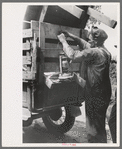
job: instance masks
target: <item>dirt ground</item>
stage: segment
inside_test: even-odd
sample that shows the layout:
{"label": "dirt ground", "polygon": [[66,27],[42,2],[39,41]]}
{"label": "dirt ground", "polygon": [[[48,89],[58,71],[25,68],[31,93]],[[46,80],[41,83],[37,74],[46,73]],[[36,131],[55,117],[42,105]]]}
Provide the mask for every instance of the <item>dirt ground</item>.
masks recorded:
{"label": "dirt ground", "polygon": [[[61,135],[51,134],[46,128],[42,120],[42,118],[37,119],[33,121],[32,125],[27,127],[23,127],[23,143],[62,143],[62,145],[69,145],[66,143],[73,143],[74,147],[76,143],[87,143],[86,129],[85,118],[85,109],[84,102],[82,108],[81,106],[82,115],[77,117],[74,125],[72,129],[68,132],[63,135]],[[108,143],[112,143],[111,137],[108,125],[106,125],[107,134],[108,142]]]}

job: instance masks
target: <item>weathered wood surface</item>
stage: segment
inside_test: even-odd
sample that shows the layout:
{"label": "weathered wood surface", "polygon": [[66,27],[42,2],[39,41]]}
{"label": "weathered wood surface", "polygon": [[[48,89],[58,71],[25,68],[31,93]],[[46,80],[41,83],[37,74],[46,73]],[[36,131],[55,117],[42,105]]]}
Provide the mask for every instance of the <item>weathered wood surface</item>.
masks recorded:
{"label": "weathered wood surface", "polygon": [[62,44],[58,42],[56,43],[52,43],[46,42],[45,45],[45,49],[42,48],[42,50],[47,50],[51,49],[52,51],[52,49],[56,50],[57,49],[62,50],[63,48]]}
{"label": "weathered wood surface", "polygon": [[42,10],[40,15],[39,22],[43,22],[48,8],[48,6],[44,5],[46,6],[43,6]]}
{"label": "weathered wood surface", "polygon": [[40,16],[39,21],[39,47],[44,48],[45,48],[45,35],[44,31],[43,24],[40,23],[43,22],[48,8],[48,6],[43,6]]}
{"label": "weathered wood surface", "polygon": [[57,57],[58,58],[60,53],[64,52],[63,51],[62,49],[55,49],[51,48],[53,49],[44,49],[43,51],[44,57],[53,57],[53,58]]}
{"label": "weathered wood surface", "polygon": [[45,48],[45,33],[44,24],[42,23],[40,23],[39,28],[40,28],[39,31],[39,46],[41,49]]}
{"label": "weathered wood surface", "polygon": [[[44,72],[59,72],[59,63],[53,63],[55,62],[49,63],[51,62],[46,62],[44,65]],[[77,63],[71,63],[69,67],[69,71],[71,72],[75,71],[79,71],[79,65],[81,64]]]}
{"label": "weathered wood surface", "polygon": [[26,64],[30,65],[32,63],[31,58],[31,56],[23,56],[23,65]]}
{"label": "weathered wood surface", "polygon": [[23,107],[30,109],[28,110],[31,111],[32,107],[32,91],[31,86],[27,83],[23,83]]}
{"label": "weathered wood surface", "polygon": [[[101,13],[89,7],[87,13],[89,15],[98,20],[112,28],[116,28],[115,27],[117,23],[117,21],[113,20]],[[108,6],[108,10],[109,12],[109,8]]]}
{"label": "weathered wood surface", "polygon": [[23,83],[23,97],[22,102],[23,100],[22,104],[24,108],[25,106],[27,108],[28,107],[27,102],[27,83]]}
{"label": "weathered wood surface", "polygon": [[[116,21],[112,19],[111,19],[105,15],[97,11],[90,7],[88,7],[87,14],[92,17],[98,20],[112,28],[116,28],[115,27],[117,23],[117,21]],[[59,7],[60,7],[67,11],[71,14],[80,19],[81,17],[81,15],[83,12],[84,11],[76,6],[67,7],[67,6],[60,5]]]}
{"label": "weathered wood surface", "polygon": [[35,30],[37,29],[24,29],[23,32],[23,36],[21,37],[26,38],[33,38],[34,37],[34,33],[36,33],[37,37],[39,37],[39,29]]}
{"label": "weathered wood surface", "polygon": [[76,6],[71,5],[70,4],[68,8],[67,5],[59,5],[59,7],[60,7],[66,11],[67,11],[71,14],[79,19],[80,19],[82,14],[83,14],[84,10],[83,10]]}
{"label": "weathered wood surface", "polygon": [[28,107],[27,102],[27,87],[26,89],[25,85],[23,85],[23,95],[22,102],[22,106],[27,108]]}
{"label": "weathered wood surface", "polygon": [[31,72],[33,73],[37,73],[37,48],[36,41],[37,37],[35,32],[34,34],[34,38],[33,41],[34,39],[33,46],[32,59],[32,63]]}
{"label": "weathered wood surface", "polygon": [[[76,36],[80,36],[80,29],[76,28],[69,27],[65,26],[61,26],[48,23],[42,22],[40,24],[41,29],[40,27],[40,33],[39,31],[40,35],[39,44],[45,58],[44,71],[47,72],[53,71],[55,72],[59,72],[59,56],[62,52],[63,54],[63,52],[62,48],[63,50],[62,44],[60,44],[58,39],[57,36],[59,32],[59,31],[64,30],[66,30],[76,35]],[[70,70],[71,71],[78,71],[79,69],[79,64],[72,64],[71,63],[69,71]],[[77,45],[75,44],[77,43],[72,43],[75,45],[69,45],[74,49],[78,49]],[[73,40],[69,38],[68,40],[69,42]]]}
{"label": "weathered wood surface", "polygon": [[28,38],[33,37],[33,33],[32,29],[25,29],[24,28],[22,37],[24,38]]}
{"label": "weathered wood surface", "polygon": [[34,84],[31,88],[31,108],[34,109],[35,101],[34,103],[35,92],[35,88]]}
{"label": "weathered wood surface", "polygon": [[[42,51],[45,58],[46,59],[53,59],[51,60],[55,59],[53,60],[57,62],[56,58],[57,59],[58,59],[60,54],[64,54],[64,51],[61,49],[46,49],[42,50]],[[72,47],[72,46],[71,45],[71,47]]]}
{"label": "weathered wood surface", "polygon": [[[31,35],[33,29],[33,33],[37,35],[36,36],[34,40],[32,40],[31,45],[32,43],[33,53],[31,54],[32,58],[32,62],[31,63],[29,58],[27,59],[28,58],[23,58],[24,60],[24,64],[30,64],[32,63],[32,67],[30,68],[29,66],[28,70],[31,72],[25,73],[24,72],[23,79],[25,79],[30,80],[34,78],[32,74],[37,72],[37,66],[40,72],[42,70],[46,72],[53,71],[59,72],[59,54],[63,53],[63,49],[62,44],[60,44],[58,40],[57,37],[57,32],[61,31],[60,30],[60,29],[65,30],[67,30],[72,33],[76,35],[76,36],[80,36],[80,29],[76,28],[69,27],[65,26],[61,26],[48,23],[42,22],[40,24],[40,30],[37,29],[39,24],[37,21],[31,21],[31,31],[30,29],[28,30],[27,28],[27,32],[29,36],[30,35]],[[38,66],[35,65],[36,61],[36,52],[34,52],[36,48],[37,44],[36,39],[37,39],[40,34],[39,44],[43,53],[43,54],[46,59],[45,64],[37,64]],[[70,66],[69,71],[78,71],[79,69],[79,64],[75,63],[77,64],[71,63]],[[69,45],[74,49],[78,49],[78,47],[74,42],[73,44],[75,45]],[[26,48],[27,47],[30,48],[30,42],[26,42],[28,43],[24,43]],[[52,42],[46,39],[48,39],[57,40],[57,42],[51,43]],[[68,39],[69,43],[71,39]],[[43,70],[42,66],[43,67],[44,65],[44,70]],[[29,35],[28,31],[29,32],[31,32]],[[50,58],[54,58],[55,59],[52,59]],[[28,37],[27,35],[26,37]],[[27,55],[27,52],[26,53]]]}
{"label": "weathered wood surface", "polygon": [[[60,53],[64,52],[63,51],[62,48],[63,50],[62,43],[61,45],[57,37],[58,34],[61,29],[64,30],[66,30],[78,36],[80,36],[80,29],[74,28],[63,26],[56,25],[48,23],[43,23],[45,22],[41,23],[40,24],[41,27],[40,32],[40,46],[43,52],[45,57],[56,57],[58,58]],[[75,45],[73,46],[71,46],[75,49],[79,48]],[[68,41],[73,40],[69,38]]]}
{"label": "weathered wood surface", "polygon": [[30,42],[25,42],[27,43],[23,43],[23,50],[30,50]]}
{"label": "weathered wood surface", "polygon": [[[80,29],[76,28],[69,27],[65,26],[56,25],[48,23],[47,23],[41,22],[43,23],[40,23],[42,27],[42,24],[45,32],[45,38],[54,39],[58,39],[57,36],[60,32],[65,31],[65,30],[71,33],[72,33],[77,36],[80,36]],[[69,40],[71,40],[70,38]]]}
{"label": "weathered wood surface", "polygon": [[[48,6],[45,17],[44,16],[44,21],[42,22],[47,22],[53,24],[68,26],[73,27],[79,28],[84,28],[85,25],[88,17],[88,15],[86,15],[83,17],[83,21],[72,15],[57,5],[48,5],[47,3]],[[39,21],[40,19],[40,15],[42,15],[42,11],[43,7],[46,7],[46,5],[32,5],[34,6],[30,5],[30,7],[28,4],[27,10],[25,14],[24,20],[26,20],[30,22],[31,22],[31,20]],[[83,9],[86,12],[88,6],[81,6],[83,5],[79,6],[79,8]],[[27,22],[26,24],[25,22],[23,28],[26,29],[24,28],[29,28],[30,23]],[[81,26],[82,23],[82,27]]]}
{"label": "weathered wood surface", "polygon": [[27,102],[28,108],[31,112],[32,106],[32,101],[31,88],[28,84],[27,86]]}
{"label": "weathered wood surface", "polygon": [[34,30],[39,30],[39,21],[31,20],[31,29]]}
{"label": "weathered wood surface", "polygon": [[35,73],[33,73],[30,71],[24,72],[23,70],[23,79],[28,80],[34,80],[35,78]]}

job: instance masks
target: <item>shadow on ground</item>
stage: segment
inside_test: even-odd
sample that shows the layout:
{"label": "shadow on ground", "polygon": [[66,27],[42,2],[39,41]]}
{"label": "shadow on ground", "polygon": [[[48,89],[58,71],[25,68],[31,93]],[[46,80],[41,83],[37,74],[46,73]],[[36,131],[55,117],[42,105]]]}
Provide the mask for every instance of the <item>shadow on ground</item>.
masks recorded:
{"label": "shadow on ground", "polygon": [[85,124],[86,123],[82,122],[76,121],[72,129],[68,132],[63,135],[61,134],[53,134],[48,131],[45,126],[41,118],[39,119],[34,121],[31,126],[25,127],[23,127],[23,143],[87,143],[86,133]]}

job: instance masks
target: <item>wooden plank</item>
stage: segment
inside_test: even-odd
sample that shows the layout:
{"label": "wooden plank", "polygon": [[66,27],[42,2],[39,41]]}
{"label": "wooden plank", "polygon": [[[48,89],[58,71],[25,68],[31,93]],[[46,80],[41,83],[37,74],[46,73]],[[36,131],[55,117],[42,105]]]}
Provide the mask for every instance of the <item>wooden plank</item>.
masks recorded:
{"label": "wooden plank", "polygon": [[44,72],[59,72],[59,64],[57,63],[45,63],[44,66]]}
{"label": "wooden plank", "polygon": [[[43,23],[43,27],[45,34],[45,38],[56,39],[58,39],[57,36],[59,33],[60,32],[65,30],[75,35],[80,37],[80,29],[76,28],[74,28],[66,26],[54,25],[55,24],[45,23],[44,22],[40,23],[41,27]],[[67,39],[72,40],[70,38]]]}
{"label": "wooden plank", "polygon": [[66,5],[57,5],[60,7],[71,14],[79,19],[80,19],[82,14],[83,14],[84,10],[80,9],[79,7],[70,5],[70,6],[67,7]]}
{"label": "wooden plank", "polygon": [[39,46],[41,49],[45,48],[45,35],[44,24],[40,23],[38,24],[40,24],[39,27],[40,28],[39,31]]}
{"label": "wooden plank", "polygon": [[[31,71],[31,65],[26,65],[27,71]],[[26,57],[29,57],[31,53],[29,52],[31,51],[26,51]],[[23,64],[24,64],[24,63],[23,62]]]}
{"label": "wooden plank", "polygon": [[[88,7],[87,14],[96,19],[107,25],[112,28],[115,28],[117,24],[117,21],[111,19],[105,15],[97,11],[90,7]],[[82,14],[84,11],[76,6],[72,6],[68,7],[64,5],[60,5],[59,7],[60,7],[67,11],[71,14],[80,19]]]}
{"label": "wooden plank", "polygon": [[27,102],[28,108],[31,112],[32,107],[32,103],[31,105],[32,101],[31,92],[31,88],[28,84],[27,87]]}
{"label": "wooden plank", "polygon": [[32,63],[31,60],[31,56],[23,56],[23,65],[26,64],[30,65]]}
{"label": "wooden plank", "polygon": [[32,80],[32,73],[30,72],[25,73],[27,72],[23,72],[23,79],[28,80]]}
{"label": "wooden plank", "polygon": [[[59,55],[59,54],[63,53],[63,50],[59,49],[45,49],[43,53],[44,55],[44,57],[53,57],[53,58],[57,57],[58,59]],[[42,50],[43,50],[43,49],[42,48]]]}
{"label": "wooden plank", "polygon": [[[45,38],[45,43],[58,44],[56,45],[61,44],[59,41],[59,39],[57,39]],[[70,38],[67,38],[66,40],[69,45],[71,45],[76,46],[77,44],[77,42]]]}
{"label": "wooden plank", "polygon": [[59,55],[64,53],[62,49],[42,49],[42,50],[44,57],[49,58],[59,58]]}
{"label": "wooden plank", "polygon": [[29,50],[30,51],[27,50],[25,54],[27,55],[25,56],[31,56],[31,51]]}
{"label": "wooden plank", "polygon": [[[45,33],[43,29],[43,26],[40,22],[43,22],[47,11],[48,6],[43,6],[40,16],[39,20],[39,47],[41,47],[37,49],[39,59],[41,60],[37,62],[38,71],[37,76],[38,85],[41,86],[41,85],[43,81],[43,76],[44,68],[44,64],[43,55],[41,51],[42,48],[45,48]],[[42,89],[39,89],[42,87],[39,87],[36,91],[37,99],[40,100],[40,93]]]}
{"label": "wooden plank", "polygon": [[[107,25],[112,28],[115,28],[117,24],[117,21],[113,20],[101,13],[89,7],[87,11],[87,14],[96,19]],[[109,7],[108,10],[109,12]]]}
{"label": "wooden plank", "polygon": [[23,96],[22,103],[23,107],[28,107],[27,102],[27,83],[23,83]]}
{"label": "wooden plank", "polygon": [[[62,44],[60,43],[57,44],[53,43],[46,43],[45,41],[45,48],[41,48],[41,51],[43,51],[51,49],[57,50],[55,49],[62,50],[63,50]],[[80,48],[79,47],[77,44],[77,46],[73,45],[75,46],[69,44],[72,48],[76,50]],[[36,43],[39,48],[39,42],[36,42]],[[33,40],[31,43],[33,44]]]}
{"label": "wooden plank", "polygon": [[40,16],[39,21],[39,47],[44,48],[45,48],[45,33],[43,27],[44,26],[40,23],[43,22],[48,8],[48,6],[43,6]]}
{"label": "wooden plank", "polygon": [[39,45],[40,49],[39,47],[37,51],[38,53],[38,55],[40,59],[41,60],[37,62],[38,71],[37,76],[38,83],[39,87],[36,91],[36,93],[38,101],[40,100],[40,93],[42,90],[41,86],[43,81],[44,66],[43,52],[42,54],[41,49],[44,48],[45,48],[45,31],[44,33],[43,25],[40,23],[43,22],[48,8],[48,6],[43,6],[40,16],[39,21]]}
{"label": "wooden plank", "polygon": [[[63,50],[63,47],[61,43],[56,44],[54,43],[45,43],[45,49],[41,49],[43,50],[47,50],[52,49],[57,50],[55,49],[62,50]],[[78,49],[80,48],[78,46],[72,45],[69,43],[69,44],[72,48],[77,50]]]}
{"label": "wooden plank", "polygon": [[31,71],[31,66],[29,65],[27,65],[27,71]]}
{"label": "wooden plank", "polygon": [[39,29],[33,29],[33,37],[35,32],[37,38],[39,38]]}
{"label": "wooden plank", "polygon": [[40,15],[39,22],[43,22],[48,8],[48,6],[43,6],[42,10]]}
{"label": "wooden plank", "polygon": [[23,79],[26,80],[34,80],[35,78],[35,74],[33,73],[32,75],[32,72],[24,72],[23,70]]}
{"label": "wooden plank", "polygon": [[37,71],[36,58],[37,60],[37,49],[36,40],[37,36],[36,38],[36,33],[34,33],[34,39],[33,46],[32,59],[32,70],[31,68],[32,73],[36,73]]}
{"label": "wooden plank", "polygon": [[22,105],[24,108],[28,108],[27,102],[24,102],[23,100]]}
{"label": "wooden plank", "polygon": [[38,47],[37,50],[37,72],[38,70],[36,77],[36,78],[38,82],[38,84],[42,83],[43,81],[44,65],[44,58],[43,53],[41,49],[41,48]]}
{"label": "wooden plank", "polygon": [[39,29],[32,29],[34,30],[30,29],[24,29],[23,32],[23,38],[32,38],[34,35],[35,32],[38,38],[39,36]]}
{"label": "wooden plank", "polygon": [[[34,41],[35,40],[31,40],[31,45],[33,45]],[[38,48],[39,46],[39,42],[36,42],[37,46]],[[38,38],[38,37],[37,36],[37,38]]]}
{"label": "wooden plank", "polygon": [[32,29],[25,29],[24,28],[22,37],[24,38],[28,38],[33,37],[33,33]]}
{"label": "wooden plank", "polygon": [[[57,44],[53,43],[45,43],[45,49],[57,49],[62,50],[63,48],[62,44],[60,43]],[[43,50],[43,49],[42,48],[42,50]]]}
{"label": "wooden plank", "polygon": [[30,50],[30,42],[25,42],[27,43],[23,43],[23,50]]}
{"label": "wooden plank", "polygon": [[32,88],[31,99],[32,107],[30,108],[34,109],[34,98],[35,88],[33,84]]}
{"label": "wooden plank", "polygon": [[[49,62],[45,63],[44,68],[44,72],[59,72],[59,63],[47,63]],[[69,71],[73,72],[74,71],[79,71],[79,65],[81,64],[77,63],[71,63],[69,69]]]}
{"label": "wooden plank", "polygon": [[31,29],[34,30],[39,30],[39,21],[31,20]]}
{"label": "wooden plank", "polygon": [[62,44],[60,43],[57,44],[53,43],[47,43],[46,41],[45,45],[45,49],[41,49],[43,50],[50,49],[57,49],[62,50],[63,48]]}
{"label": "wooden plank", "polygon": [[54,63],[59,63],[59,57],[44,57],[44,62],[47,63],[47,62]]}

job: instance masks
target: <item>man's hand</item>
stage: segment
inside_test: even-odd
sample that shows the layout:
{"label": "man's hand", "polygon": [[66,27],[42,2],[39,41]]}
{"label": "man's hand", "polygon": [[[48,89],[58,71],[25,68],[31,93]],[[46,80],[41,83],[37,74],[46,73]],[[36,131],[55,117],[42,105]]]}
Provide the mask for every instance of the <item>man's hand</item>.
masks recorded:
{"label": "man's hand", "polygon": [[57,36],[60,42],[63,43],[65,40],[66,42],[65,36],[62,32],[61,34]]}
{"label": "man's hand", "polygon": [[83,89],[85,87],[86,83],[86,81],[82,78],[81,78],[79,73],[75,73],[74,71],[74,78],[77,84],[78,83]]}
{"label": "man's hand", "polygon": [[62,32],[65,36],[66,38],[70,36],[70,33],[66,31],[62,31]]}

